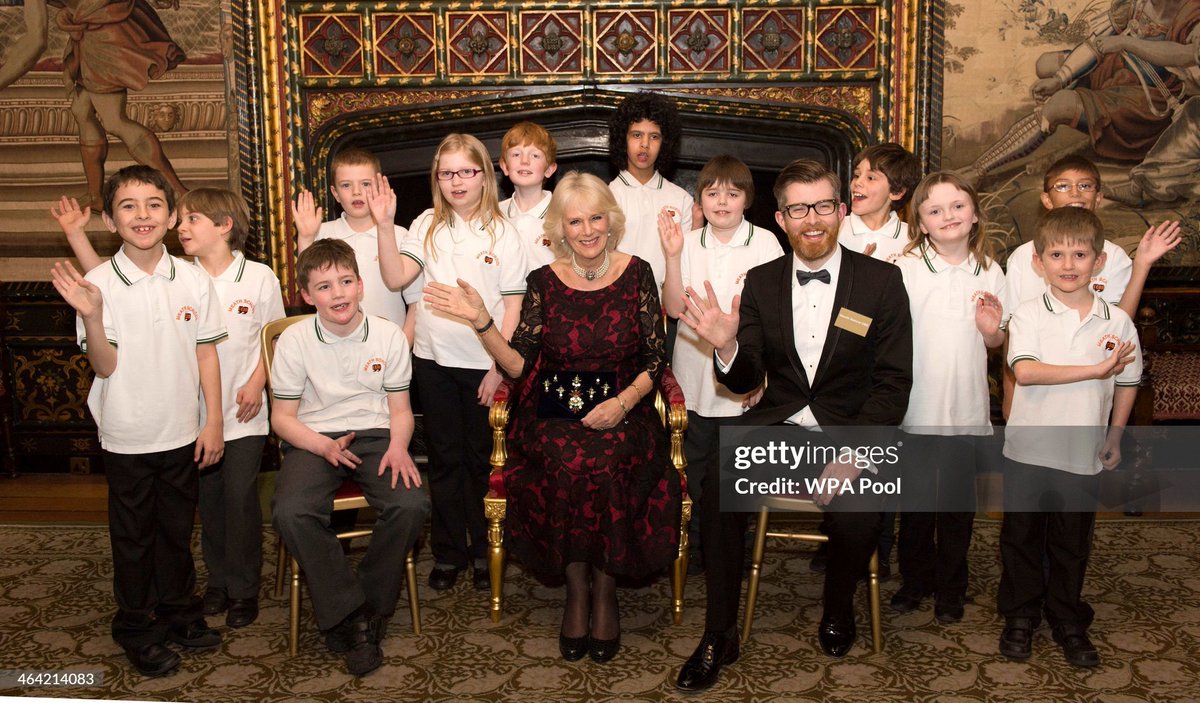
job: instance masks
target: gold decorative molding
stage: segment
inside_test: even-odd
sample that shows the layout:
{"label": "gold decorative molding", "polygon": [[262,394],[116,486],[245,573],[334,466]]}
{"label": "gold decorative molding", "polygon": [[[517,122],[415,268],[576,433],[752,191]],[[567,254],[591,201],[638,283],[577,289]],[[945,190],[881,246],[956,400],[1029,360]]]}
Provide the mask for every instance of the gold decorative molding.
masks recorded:
{"label": "gold decorative molding", "polygon": [[873,107],[872,90],[871,86],[844,85],[840,86],[751,86],[725,88],[672,86],[669,92],[696,96],[721,97],[744,101],[765,102],[783,105],[803,106],[808,105],[840,110],[861,121],[864,126],[871,124],[871,115]]}
{"label": "gold decorative molding", "polygon": [[348,114],[370,110],[412,106],[459,100],[493,98],[503,96],[513,91],[503,89],[481,90],[439,89],[435,90],[353,90],[309,91],[309,133],[316,131],[335,118]]}

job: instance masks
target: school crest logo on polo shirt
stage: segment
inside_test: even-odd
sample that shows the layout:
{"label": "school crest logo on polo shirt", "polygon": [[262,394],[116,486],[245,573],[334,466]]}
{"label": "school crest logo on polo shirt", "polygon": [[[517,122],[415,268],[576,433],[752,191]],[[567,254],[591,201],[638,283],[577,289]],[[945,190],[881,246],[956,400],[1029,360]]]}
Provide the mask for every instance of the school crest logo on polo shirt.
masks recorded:
{"label": "school crest logo on polo shirt", "polygon": [[477,256],[485,265],[499,265],[498,258],[493,252],[485,251],[479,253]]}
{"label": "school crest logo on polo shirt", "polygon": [[197,312],[192,306],[185,305],[179,309],[176,315],[176,321],[190,322],[198,316]]}
{"label": "school crest logo on polo shirt", "polygon": [[1117,335],[1111,334],[1105,334],[1100,339],[1097,346],[1102,348],[1106,351],[1113,351],[1121,344],[1121,340]]}
{"label": "school crest logo on polo shirt", "polygon": [[741,285],[745,279],[747,272],[743,272],[735,278],[734,285],[737,286]]}
{"label": "school crest logo on polo shirt", "polygon": [[1092,278],[1091,288],[1097,293],[1103,292],[1105,289],[1107,281],[1105,278],[1102,277]]}
{"label": "school crest logo on polo shirt", "polygon": [[383,371],[386,365],[386,360],[379,357],[373,357],[366,362],[361,370],[368,372],[379,373]]}
{"label": "school crest logo on polo shirt", "polygon": [[244,316],[248,316],[253,314],[255,309],[255,304],[250,299],[237,299],[227,308],[227,312],[229,312]]}

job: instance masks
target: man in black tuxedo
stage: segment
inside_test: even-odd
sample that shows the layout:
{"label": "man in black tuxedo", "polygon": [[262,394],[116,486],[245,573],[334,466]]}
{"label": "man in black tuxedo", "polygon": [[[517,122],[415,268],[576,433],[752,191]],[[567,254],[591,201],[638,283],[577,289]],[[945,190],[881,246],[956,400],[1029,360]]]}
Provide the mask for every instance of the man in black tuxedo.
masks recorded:
{"label": "man in black tuxedo", "polygon": [[[787,235],[794,253],[749,270],[740,298],[735,297],[729,313],[721,311],[708,284],[705,296],[688,288],[689,305],[681,319],[715,347],[717,379],[735,393],[748,393],[769,379],[761,401],[738,424],[768,425],[791,424],[821,441],[837,442],[838,428],[857,426],[898,426],[905,413],[912,381],[912,330],[908,299],[898,267],[839,247],[837,237],[846,206],[839,201],[839,177],[816,161],[797,160],[779,174],[774,189],[779,208],[775,220]],[[742,577],[747,513],[720,512],[718,476],[714,470],[705,477],[701,529],[707,584],[706,630],[699,645],[679,674],[676,687],[689,692],[711,687],[722,665],[734,663],[739,655],[736,622]],[[813,496],[817,504],[837,507],[829,515],[829,561],[825,577],[824,613],[817,633],[823,650],[832,657],[844,656],[856,638],[852,595],[876,545],[881,526],[881,508],[875,496],[829,494]],[[856,480],[862,469],[837,461],[816,469],[822,477]]]}

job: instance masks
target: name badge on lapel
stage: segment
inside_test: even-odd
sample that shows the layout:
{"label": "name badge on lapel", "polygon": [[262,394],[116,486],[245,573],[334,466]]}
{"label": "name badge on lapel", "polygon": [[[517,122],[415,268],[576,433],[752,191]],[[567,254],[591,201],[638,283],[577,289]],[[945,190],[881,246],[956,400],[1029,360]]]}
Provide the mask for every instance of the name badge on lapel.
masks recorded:
{"label": "name badge on lapel", "polygon": [[866,337],[873,319],[843,307],[839,311],[834,323],[834,326],[842,329],[862,337]]}

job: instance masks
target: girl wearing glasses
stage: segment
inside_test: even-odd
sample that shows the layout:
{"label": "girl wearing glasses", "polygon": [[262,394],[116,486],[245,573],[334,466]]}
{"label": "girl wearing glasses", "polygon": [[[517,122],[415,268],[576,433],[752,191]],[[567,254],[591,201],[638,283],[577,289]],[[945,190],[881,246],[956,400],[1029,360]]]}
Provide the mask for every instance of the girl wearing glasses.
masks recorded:
{"label": "girl wearing glasses", "polygon": [[[437,429],[427,433],[430,457],[429,480],[433,506],[430,544],[435,563],[428,585],[435,590],[451,589],[461,572],[472,567],[472,582],[477,591],[488,588],[486,522],[482,507],[488,484],[490,442],[487,411],[501,377],[473,328],[462,320],[440,313],[422,302],[416,308],[413,375],[428,427]],[[492,161],[484,145],[472,135],[453,133],[440,142],[433,158],[430,180],[434,205],[413,221],[404,240],[397,246],[393,222],[396,210],[396,195],[381,175],[367,195],[378,224],[379,258],[384,282],[395,291],[412,282],[423,270],[427,282],[454,285],[461,278],[478,290],[503,337],[509,338],[516,326],[525,289],[526,262],[517,233],[500,213]]]}

